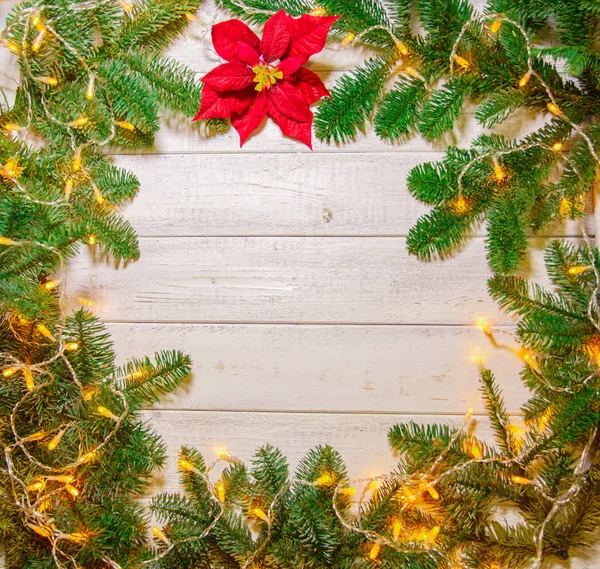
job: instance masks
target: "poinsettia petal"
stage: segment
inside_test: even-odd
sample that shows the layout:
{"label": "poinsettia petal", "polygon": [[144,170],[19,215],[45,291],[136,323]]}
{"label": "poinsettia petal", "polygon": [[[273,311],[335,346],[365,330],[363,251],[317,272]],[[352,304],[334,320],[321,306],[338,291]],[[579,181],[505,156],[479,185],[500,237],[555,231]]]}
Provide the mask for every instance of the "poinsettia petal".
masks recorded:
{"label": "poinsettia petal", "polygon": [[283,61],[277,66],[277,70],[281,71],[285,77],[286,77],[294,73],[299,69],[303,62],[302,58],[288,58]]}
{"label": "poinsettia petal", "polygon": [[264,91],[257,94],[251,104],[244,114],[234,115],[231,120],[232,126],[236,129],[240,136],[240,147],[244,144],[252,132],[260,125],[267,113],[267,93]]}
{"label": "poinsettia petal", "polygon": [[212,26],[212,39],[215,50],[220,57],[230,62],[234,62],[238,61],[238,52],[237,43],[242,42],[250,46],[257,52],[260,48],[260,40],[256,34],[244,23],[239,20],[232,19]]}
{"label": "poinsettia petal", "polygon": [[310,105],[324,97],[331,97],[331,95],[317,74],[308,69],[301,67],[297,72],[290,76],[289,80],[293,85],[297,86],[304,97],[306,102]]}
{"label": "poinsettia petal", "polygon": [[249,67],[242,63],[226,63],[215,68],[202,78],[202,82],[219,92],[223,92],[235,90],[240,90],[244,89],[253,83],[255,75]]}
{"label": "poinsettia petal", "polygon": [[282,58],[288,48],[291,38],[291,23],[294,20],[284,12],[286,11],[281,10],[275,14],[265,23],[263,35],[261,42],[261,49],[263,57],[266,62],[270,62]]}
{"label": "poinsettia petal", "polygon": [[251,67],[257,66],[260,62],[260,58],[256,50],[247,44],[243,42],[238,42],[237,47],[240,61]]}
{"label": "poinsettia petal", "polygon": [[302,94],[299,89],[288,82],[284,81],[277,84],[270,89],[269,97],[274,107],[283,115],[290,119],[303,122],[311,120],[312,114]]}
{"label": "poinsettia petal", "polygon": [[304,14],[300,18],[292,20],[292,37],[288,54],[289,57],[301,57],[305,63],[313,55],[319,52],[324,48],[330,28],[339,17],[337,16],[312,16],[308,14]]}
{"label": "poinsettia petal", "polygon": [[267,109],[268,115],[277,123],[283,134],[300,141],[304,143],[312,150],[312,115],[310,120],[304,122],[292,120],[280,113],[270,100]]}
{"label": "poinsettia petal", "polygon": [[203,85],[202,96],[200,109],[193,121],[210,119],[211,118],[228,118],[234,113],[241,114],[247,109],[255,95],[254,89],[249,89],[241,91],[234,91],[230,93],[219,93],[207,85]]}

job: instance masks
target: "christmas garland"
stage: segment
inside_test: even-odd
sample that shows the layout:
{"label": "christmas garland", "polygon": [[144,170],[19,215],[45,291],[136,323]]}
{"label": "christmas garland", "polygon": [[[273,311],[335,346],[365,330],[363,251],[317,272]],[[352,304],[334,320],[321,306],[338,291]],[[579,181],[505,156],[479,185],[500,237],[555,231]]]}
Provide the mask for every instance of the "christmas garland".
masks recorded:
{"label": "christmas garland", "polygon": [[[139,410],[183,383],[190,363],[182,354],[168,352],[118,368],[104,327],[85,308],[70,314],[71,301],[90,308],[89,299],[68,297],[63,265],[82,242],[121,261],[138,258],[135,232],[113,209],[137,193],[136,178],[111,166],[100,149],[113,143],[141,147],[151,144],[161,106],[193,116],[201,93],[192,72],[160,55],[160,51],[183,30],[200,3],[151,0],[133,5],[125,1],[22,2],[12,14],[0,39],[18,57],[23,77],[13,107],[0,109],[0,124],[7,135],[0,138],[0,300],[3,315],[0,325],[0,438],[5,456],[0,471],[0,536],[6,544],[8,567],[228,567],[353,567],[466,568],[539,567],[549,557],[567,558],[572,547],[593,543],[600,518],[600,479],[597,459],[600,257],[587,237],[581,247],[555,242],[547,248],[546,267],[556,290],[553,294],[516,277],[498,276],[490,281],[490,293],[504,308],[521,316],[516,336],[524,347],[517,352],[525,363],[522,378],[533,394],[522,408],[526,426],[512,424],[493,374],[481,364],[482,393],[499,443],[494,449],[472,434],[472,410],[459,427],[396,425],[389,434],[390,444],[402,457],[395,472],[366,480],[349,479],[340,455],[329,447],[311,450],[292,477],[282,453],[268,446],[258,450],[251,469],[225,451],[209,466],[194,449],[184,448],[178,462],[187,495],[157,496],[150,508],[163,524],[152,527],[153,539],[148,541],[145,513],[133,499],[144,491],[151,472],[162,464],[165,452],[160,439],[139,420]],[[380,134],[383,118],[395,117],[386,127],[391,134],[401,133],[407,88],[418,89],[409,127],[447,129],[467,94],[495,99],[499,115],[516,106],[501,98],[516,61],[525,66],[521,88],[537,85],[524,104],[549,110],[556,118],[551,125],[520,144],[482,137],[470,152],[451,148],[443,165],[422,167],[411,174],[411,189],[422,187],[436,208],[414,233],[430,241],[425,256],[457,243],[474,221],[489,216],[490,262],[501,271],[514,269],[523,249],[518,230],[526,225],[539,226],[556,216],[562,202],[570,215],[580,216],[576,201],[595,179],[594,56],[592,43],[575,55],[565,38],[581,32],[581,9],[591,30],[600,13],[590,2],[562,2],[558,8],[507,0],[493,9],[487,25],[461,0],[420,0],[418,7],[427,37],[410,35],[408,1],[350,3],[332,0],[315,7],[296,0],[289,6],[223,0],[225,5],[257,22],[269,22],[261,41],[241,23],[222,25],[214,46],[236,68],[235,81],[219,82],[227,74],[209,73],[199,118],[231,118],[243,141],[266,112],[289,134],[308,143],[309,104],[328,93],[301,65],[322,46],[332,24],[346,47],[359,40],[385,49],[383,55],[341,82],[316,115],[317,135],[340,140],[353,136],[379,104],[375,124]],[[533,52],[531,36],[551,13],[565,45],[547,51],[578,63],[583,86],[569,85]],[[381,95],[391,70],[399,65],[412,77],[386,94]],[[522,516],[513,524],[493,520],[498,504],[508,505]],[[509,206],[520,215],[504,218],[502,232],[492,222],[498,210]],[[429,85],[447,72],[458,80],[434,92]],[[493,54],[501,81],[482,71]],[[550,165],[564,164],[557,182],[549,182]],[[479,325],[496,346],[500,342],[487,322]],[[45,147],[35,147],[29,135],[42,136]],[[232,29],[248,40],[230,42]],[[214,468],[225,461],[226,467],[217,478]],[[228,92],[257,91],[250,97]]]}

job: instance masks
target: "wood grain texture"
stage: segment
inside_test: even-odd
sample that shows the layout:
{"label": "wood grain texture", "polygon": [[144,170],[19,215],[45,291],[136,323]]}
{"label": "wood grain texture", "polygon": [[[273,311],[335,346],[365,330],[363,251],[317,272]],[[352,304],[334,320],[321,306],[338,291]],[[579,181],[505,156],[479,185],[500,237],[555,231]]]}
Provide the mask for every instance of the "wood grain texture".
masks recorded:
{"label": "wood grain texture", "polygon": [[[468,240],[463,250],[453,258],[427,263],[407,254],[404,238],[271,238],[233,237],[229,238],[145,238],[140,240],[142,260],[129,265],[125,270],[117,270],[101,261],[95,262],[87,250],[72,261],[69,270],[69,292],[89,296],[97,300],[97,312],[103,320],[113,321],[154,322],[227,322],[397,324],[471,324],[478,316],[487,316],[502,323],[511,322],[488,297],[485,283],[491,274],[486,262],[484,242],[478,238]],[[545,283],[542,239],[533,239],[524,274]]]}
{"label": "wood grain texture", "polygon": [[[506,394],[507,410],[517,413],[526,395],[518,376],[521,363],[518,357],[508,350],[493,349],[486,337],[474,326],[330,326],[260,325],[142,324],[113,323],[107,326],[116,346],[119,362],[163,349],[179,349],[190,355],[193,361],[193,374],[190,382],[156,407],[173,409],[336,412],[464,413],[471,405],[483,414],[484,408],[479,391],[478,369],[473,355],[482,354],[488,366],[496,372]],[[513,345],[505,329],[496,334],[497,342]]]}

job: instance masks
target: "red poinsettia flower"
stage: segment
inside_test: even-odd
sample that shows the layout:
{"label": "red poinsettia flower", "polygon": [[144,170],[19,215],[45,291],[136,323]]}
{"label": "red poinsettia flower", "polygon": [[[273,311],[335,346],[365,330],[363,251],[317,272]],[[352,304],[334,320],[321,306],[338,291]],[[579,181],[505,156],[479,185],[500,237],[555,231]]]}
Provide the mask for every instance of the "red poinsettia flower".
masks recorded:
{"label": "red poinsettia flower", "polygon": [[318,76],[302,66],[311,56],[324,48],[329,30],[338,17],[332,16],[313,16],[306,14],[296,19],[281,11],[274,15],[265,23],[262,40],[246,25],[238,20],[230,20],[213,26],[212,31],[213,44],[217,53],[228,62],[219,66],[202,78],[204,84],[200,109],[194,120],[203,120],[211,118],[230,118],[233,126],[239,132],[241,146],[267,115],[274,119],[284,134],[306,143],[311,148],[311,132],[313,113],[308,106],[325,96],[331,96]]}

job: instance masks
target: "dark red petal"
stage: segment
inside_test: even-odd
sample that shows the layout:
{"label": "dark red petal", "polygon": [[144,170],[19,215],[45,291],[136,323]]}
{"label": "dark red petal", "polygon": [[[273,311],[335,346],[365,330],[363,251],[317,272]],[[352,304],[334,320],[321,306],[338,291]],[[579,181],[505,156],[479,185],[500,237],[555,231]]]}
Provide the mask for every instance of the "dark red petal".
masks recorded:
{"label": "dark red petal", "polygon": [[302,58],[287,58],[278,65],[277,69],[283,73],[284,77],[288,76],[294,73],[299,69],[303,62]]}
{"label": "dark red petal", "polygon": [[245,113],[241,115],[234,115],[231,120],[232,126],[236,129],[240,136],[240,146],[242,146],[250,135],[261,123],[266,115],[267,109],[267,96],[265,90],[260,93],[257,93],[252,103]]}
{"label": "dark red petal", "polygon": [[308,69],[302,67],[295,73],[289,77],[289,81],[294,85],[298,87],[300,91],[309,105],[324,97],[331,97],[331,95],[317,74]]}
{"label": "dark red petal", "polygon": [[272,102],[274,107],[283,115],[292,120],[303,122],[308,121],[312,119],[312,114],[302,94],[297,87],[288,82],[284,81],[276,84],[269,91],[269,97]]}
{"label": "dark red petal", "polygon": [[257,52],[260,48],[260,40],[256,34],[244,23],[239,20],[232,19],[212,26],[212,39],[214,47],[219,56],[228,61],[233,62],[238,61],[238,54],[237,43],[242,42],[250,46]]}
{"label": "dark red petal", "polygon": [[258,53],[252,47],[247,44],[242,42],[238,42],[237,47],[240,61],[251,67],[257,66],[260,62],[260,58]]}
{"label": "dark red petal", "polygon": [[204,85],[202,91],[202,96],[200,109],[193,121],[210,119],[211,118],[228,118],[234,113],[241,114],[247,109],[253,98],[256,92],[252,89],[222,94],[217,92],[208,85]]}
{"label": "dark red petal", "polygon": [[290,57],[301,57],[305,63],[313,55],[319,52],[324,48],[330,28],[339,17],[337,16],[312,16],[308,14],[304,14],[298,19],[293,19],[291,24],[292,30],[292,38],[288,55]]}
{"label": "dark red petal", "polygon": [[300,141],[304,143],[312,150],[312,115],[310,121],[304,122],[295,121],[281,114],[270,100],[267,109],[267,111],[270,117],[277,123],[283,134]]}
{"label": "dark red petal", "polygon": [[261,49],[263,57],[266,62],[270,62],[282,58],[288,48],[291,38],[291,28],[293,19],[284,12],[286,11],[281,10],[275,14],[265,23],[263,35],[261,42]]}
{"label": "dark red petal", "polygon": [[211,71],[202,78],[202,82],[211,87],[215,90],[221,92],[244,89],[252,84],[255,75],[249,67],[242,63],[227,63],[219,66]]}

